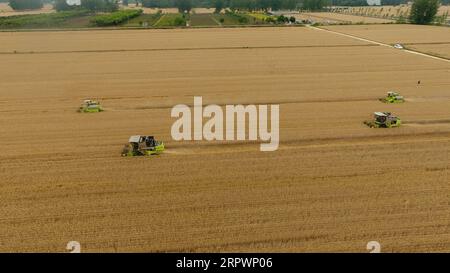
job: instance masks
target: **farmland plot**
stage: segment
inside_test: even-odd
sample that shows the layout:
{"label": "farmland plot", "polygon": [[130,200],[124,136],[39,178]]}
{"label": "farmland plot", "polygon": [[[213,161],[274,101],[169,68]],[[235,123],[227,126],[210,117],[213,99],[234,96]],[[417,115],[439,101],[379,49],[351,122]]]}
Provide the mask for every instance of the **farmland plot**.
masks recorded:
{"label": "farmland plot", "polygon": [[[449,175],[450,159],[450,95],[449,64],[309,28],[241,29],[224,29],[0,33],[0,53],[0,140],[2,151],[0,158],[0,251],[64,251],[68,241],[79,240],[84,251],[124,252],[129,251],[349,251],[365,252],[367,241],[379,240],[383,251],[447,251],[450,243]],[[202,96],[205,104],[280,104],[280,148],[274,152],[260,152],[257,143],[243,141],[237,143],[173,141],[170,134],[172,106],[181,103],[192,105],[193,96]],[[166,142],[167,153],[149,158],[122,158],[119,153],[131,134],[151,134]],[[391,111],[403,118],[404,126],[390,130],[368,128],[361,123],[375,111]],[[93,115],[76,113],[77,106],[86,98],[97,98],[104,104],[105,112]],[[388,90],[398,90],[408,99],[404,105],[383,105],[376,100]]]}

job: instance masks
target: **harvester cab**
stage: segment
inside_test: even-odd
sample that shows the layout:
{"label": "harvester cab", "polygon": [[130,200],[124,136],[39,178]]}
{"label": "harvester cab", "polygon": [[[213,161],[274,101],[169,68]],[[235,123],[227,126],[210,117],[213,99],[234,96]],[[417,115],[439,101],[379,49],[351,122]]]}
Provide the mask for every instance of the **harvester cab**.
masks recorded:
{"label": "harvester cab", "polygon": [[385,103],[401,103],[405,102],[405,101],[404,97],[399,94],[400,93],[394,92],[388,92],[386,97],[384,98],[382,98],[379,100]]}
{"label": "harvester cab", "polygon": [[90,100],[84,100],[83,104],[82,105],[79,109],[79,112],[90,113],[103,111],[103,110],[99,102],[98,101]]}
{"label": "harvester cab", "polygon": [[399,127],[401,124],[401,119],[397,117],[388,112],[375,112],[374,115],[374,120],[372,121],[365,121],[364,123],[370,127],[371,128],[386,128]]}
{"label": "harvester cab", "polygon": [[122,156],[143,156],[154,155],[159,154],[163,152],[165,148],[163,142],[155,140],[153,136],[143,136],[138,135],[129,137],[129,142],[124,148],[122,152]]}

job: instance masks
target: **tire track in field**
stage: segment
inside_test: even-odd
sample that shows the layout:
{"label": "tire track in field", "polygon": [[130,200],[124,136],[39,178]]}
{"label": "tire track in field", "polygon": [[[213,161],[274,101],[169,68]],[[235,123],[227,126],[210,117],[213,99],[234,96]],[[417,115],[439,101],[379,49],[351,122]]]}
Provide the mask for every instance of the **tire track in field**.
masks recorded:
{"label": "tire track in field", "polygon": [[[236,102],[214,103],[208,103],[224,107],[227,105],[235,105],[262,104],[268,105],[275,104],[283,105],[286,104],[298,104],[321,103],[328,103],[351,102],[369,102],[378,101],[379,97],[369,97],[365,98],[346,98],[324,99],[297,100],[282,100],[249,102]],[[175,105],[159,105],[157,106],[141,106],[130,108],[125,108],[128,110],[142,110],[165,109],[172,109]],[[183,105],[185,105],[192,108],[195,105],[192,103],[187,103]]]}
{"label": "tire track in field", "polygon": [[[331,33],[342,36],[350,38],[369,43],[380,46],[382,46],[394,49],[392,45],[372,40],[360,37],[353,35],[335,31],[327,29],[321,28],[316,27],[308,25],[307,27],[315,30],[328,32]],[[401,51],[433,59],[450,63],[449,59],[424,53],[405,48],[401,50]],[[400,49],[395,49],[398,50]]]}
{"label": "tire track in field", "polygon": [[[320,138],[300,139],[282,140],[280,141],[278,150],[305,149],[318,148],[347,147],[379,145],[385,146],[387,143],[396,144],[401,144],[431,142],[450,142],[450,131],[442,132],[404,133],[392,135],[349,136],[329,137]],[[253,141],[231,142],[221,141],[205,142],[193,143],[172,143],[166,144],[166,154],[183,155],[206,154],[219,154],[245,152],[259,152],[259,145],[267,142]],[[450,120],[444,122],[450,125]]]}
{"label": "tire track in field", "polygon": [[161,22],[163,18],[166,17],[166,14],[164,14],[161,16],[160,17],[154,24],[151,25],[154,26],[158,26],[156,25],[160,23],[160,20]]}
{"label": "tire track in field", "polygon": [[445,45],[450,44],[450,42],[414,42],[410,43],[401,43],[404,45]]}
{"label": "tire track in field", "polygon": [[160,48],[152,48],[130,49],[112,49],[84,50],[72,50],[50,51],[1,51],[0,54],[3,55],[10,55],[33,54],[59,54],[82,53],[110,53],[133,52],[152,52],[175,51],[193,51],[216,50],[240,50],[263,49],[285,49],[308,48],[336,48],[359,47],[368,47],[375,46],[372,44],[344,44],[342,45],[297,45],[275,46],[241,46],[219,47],[202,47]]}
{"label": "tire track in field", "polygon": [[401,123],[405,124],[410,125],[408,124],[417,125],[431,125],[446,124],[450,124],[450,119],[442,119],[438,120],[420,120],[404,121]]}
{"label": "tire track in field", "polygon": [[[219,155],[236,155],[244,153],[255,153],[268,154],[293,151],[310,151],[316,149],[351,149],[385,147],[389,144],[396,145],[411,145],[429,143],[440,143],[441,147],[446,147],[450,141],[450,130],[446,131],[434,132],[421,132],[401,133],[393,135],[376,135],[346,136],[315,138],[281,140],[277,151],[271,152],[260,152],[260,144],[268,142],[256,141],[189,141],[181,142],[171,141],[165,142],[166,149],[162,154],[148,157],[121,157],[120,152],[123,145],[117,144],[114,149],[115,152],[93,154],[86,159],[86,152],[81,151],[70,154],[60,152],[58,153],[38,153],[31,155],[16,154],[0,156],[2,163],[0,170],[9,170],[17,168],[21,168],[25,165],[30,169],[36,164],[40,164],[41,160],[46,162],[51,161],[53,165],[73,163],[78,162],[80,158],[93,162],[104,159],[118,161],[139,161],[168,160],[174,156],[187,156],[192,157],[196,156]],[[383,131],[390,129],[371,129],[367,128],[368,132],[376,130]],[[53,158],[49,159],[51,155]]]}
{"label": "tire track in field", "polygon": [[[234,102],[216,103],[212,102],[208,104],[214,104],[223,107],[227,105],[237,105],[260,104],[270,105],[277,104],[281,105],[296,104],[304,104],[327,103],[340,103],[367,102],[378,102],[381,97],[355,97],[351,98],[335,98],[325,99],[327,98],[319,99],[293,100],[282,100],[262,101],[240,102]],[[172,109],[175,105],[157,105],[153,106],[139,106],[131,108],[123,108],[119,110],[110,109],[114,111],[131,110],[147,110],[168,109]],[[431,97],[427,98],[423,97],[410,97],[405,100],[408,102],[422,102],[435,101],[450,100],[450,97],[440,96],[438,97]],[[191,103],[187,103],[183,105],[193,108],[195,104]]]}
{"label": "tire track in field", "polygon": [[[366,102],[378,102],[381,97],[354,97],[352,98],[311,99],[301,100],[284,100],[262,101],[235,102],[209,103],[223,107],[227,105],[246,105],[253,104],[272,105],[276,104],[280,105],[299,104],[341,103]],[[161,104],[159,105],[144,105],[132,107],[121,107],[121,109],[104,106],[103,109],[108,112],[119,112],[135,110],[141,111],[150,110],[160,110],[171,109],[176,105]],[[409,103],[450,100],[450,97],[442,96],[438,96],[436,97],[409,97],[405,99]],[[0,110],[0,113],[32,113],[37,111],[35,110],[29,110],[25,111],[22,109],[15,109],[4,109]],[[46,113],[51,112],[73,112],[78,110],[68,109],[61,110],[57,109],[48,110],[47,108],[38,111]],[[144,95],[139,97],[130,97],[112,98],[100,99],[104,100],[139,99],[145,99]],[[194,103],[179,103],[192,108],[194,107]],[[166,97],[165,95],[160,97]]]}

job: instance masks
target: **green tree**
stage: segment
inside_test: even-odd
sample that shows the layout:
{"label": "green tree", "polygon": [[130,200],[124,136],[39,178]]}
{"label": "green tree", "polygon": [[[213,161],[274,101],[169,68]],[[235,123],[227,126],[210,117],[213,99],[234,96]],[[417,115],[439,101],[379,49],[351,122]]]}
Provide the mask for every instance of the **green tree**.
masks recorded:
{"label": "green tree", "polygon": [[118,4],[116,0],[81,0],[81,7],[88,10],[96,12],[110,12],[117,11],[118,9]]}
{"label": "green tree", "polygon": [[23,10],[36,9],[40,9],[43,7],[43,3],[42,0],[10,0],[9,3],[9,5],[12,9],[17,10]]}
{"label": "green tree", "polygon": [[186,19],[182,17],[176,17],[174,20],[174,25],[177,26],[186,26]]}
{"label": "green tree", "polygon": [[246,4],[246,0],[231,0],[229,4],[230,9],[234,11],[236,10],[240,10],[244,9]]}
{"label": "green tree", "polygon": [[57,11],[67,11],[75,8],[73,7],[75,6],[71,6],[67,4],[66,0],[56,0],[54,4],[54,9]]}
{"label": "green tree", "polygon": [[270,9],[271,7],[272,1],[270,0],[259,0],[257,4],[257,7],[262,10],[266,11]]}
{"label": "green tree", "polygon": [[282,0],[281,5],[283,10],[284,9],[291,10],[295,10],[297,7],[299,1],[297,0]]}
{"label": "green tree", "polygon": [[429,24],[433,22],[435,18],[439,8],[440,4],[440,0],[415,0],[413,3],[410,14],[410,21],[415,24]]}
{"label": "green tree", "polygon": [[282,6],[282,1],[280,0],[274,0],[270,1],[270,6],[272,10],[280,10]]}
{"label": "green tree", "polygon": [[324,7],[330,5],[329,1],[327,0],[303,0],[302,7],[303,10],[318,11],[323,10]]}
{"label": "green tree", "polygon": [[244,8],[249,11],[251,11],[258,10],[259,9],[258,4],[258,0],[248,0]]}
{"label": "green tree", "polygon": [[278,16],[276,19],[277,23],[284,23],[290,20],[286,17],[282,15]]}
{"label": "green tree", "polygon": [[192,7],[192,1],[190,0],[176,0],[175,3],[175,5],[178,9],[180,13],[189,12],[191,11]]}
{"label": "green tree", "polygon": [[214,3],[215,13],[220,13],[222,9],[223,9],[225,5],[224,0],[215,0]]}

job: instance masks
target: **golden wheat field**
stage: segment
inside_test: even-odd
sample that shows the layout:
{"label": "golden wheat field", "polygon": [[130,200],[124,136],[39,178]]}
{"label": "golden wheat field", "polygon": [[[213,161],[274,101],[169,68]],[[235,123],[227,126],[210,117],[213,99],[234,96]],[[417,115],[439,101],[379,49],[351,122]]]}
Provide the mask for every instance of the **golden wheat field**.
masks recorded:
{"label": "golden wheat field", "polygon": [[450,43],[446,43],[442,44],[408,44],[407,47],[413,50],[440,57],[445,58],[450,60]]}
{"label": "golden wheat field", "polygon": [[[0,140],[0,252],[65,252],[68,241],[79,241],[83,252],[261,251],[283,252],[366,252],[367,241],[380,241],[382,252],[449,251],[450,243],[450,67],[450,63],[367,43],[331,33],[303,27],[274,28],[44,32],[0,32]],[[258,143],[243,141],[239,142],[173,141],[169,130],[175,119],[170,117],[171,107],[181,103],[192,105],[194,96],[203,96],[203,104],[280,104],[280,146],[276,152],[260,152]],[[151,134],[166,143],[166,153],[151,157],[121,157],[120,152],[129,135]],[[376,111],[391,111],[403,119],[403,127],[390,129],[370,129],[362,123]],[[96,114],[83,114],[75,112],[84,98],[99,99],[106,111]],[[377,100],[391,90],[399,91],[407,100],[405,104],[384,105]],[[395,26],[399,37],[403,32]],[[443,38],[437,33],[436,42]]]}

